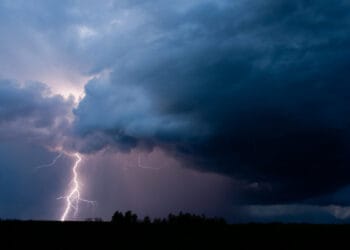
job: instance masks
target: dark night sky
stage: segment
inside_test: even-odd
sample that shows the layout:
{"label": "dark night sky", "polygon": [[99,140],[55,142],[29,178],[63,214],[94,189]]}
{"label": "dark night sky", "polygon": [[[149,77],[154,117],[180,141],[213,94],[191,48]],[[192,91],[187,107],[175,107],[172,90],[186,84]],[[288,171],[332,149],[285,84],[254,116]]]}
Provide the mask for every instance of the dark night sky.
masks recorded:
{"label": "dark night sky", "polygon": [[261,221],[316,222],[350,222],[350,16],[350,2],[345,0],[334,1],[286,0],[179,0],[175,1],[117,0],[100,1],[0,0],[0,218],[59,219],[64,209],[64,200],[58,198],[66,193],[70,186],[72,158],[64,154],[52,167],[36,169],[42,164],[49,163],[62,151],[70,153],[79,152],[83,158],[80,171],[82,197],[96,201],[94,206],[82,203],[76,218],[71,214],[70,219],[93,217],[110,218],[115,210],[132,210],[141,215],[164,216],[170,212],[187,211],[224,217],[233,222]]}

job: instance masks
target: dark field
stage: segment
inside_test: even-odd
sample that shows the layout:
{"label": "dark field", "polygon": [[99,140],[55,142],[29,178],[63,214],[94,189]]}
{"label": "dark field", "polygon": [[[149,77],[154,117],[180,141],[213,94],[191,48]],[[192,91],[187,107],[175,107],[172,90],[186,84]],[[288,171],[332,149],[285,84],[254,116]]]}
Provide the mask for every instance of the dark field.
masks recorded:
{"label": "dark field", "polygon": [[87,249],[124,249],[124,247],[141,247],[141,249],[160,247],[164,249],[173,248],[182,249],[187,247],[213,249],[256,249],[257,246],[261,249],[298,249],[306,247],[313,249],[319,245],[328,249],[348,249],[348,241],[350,234],[350,225],[319,225],[297,224],[254,224],[232,225],[148,225],[141,224],[137,225],[120,225],[107,222],[71,222],[29,221],[0,221],[2,249]]}

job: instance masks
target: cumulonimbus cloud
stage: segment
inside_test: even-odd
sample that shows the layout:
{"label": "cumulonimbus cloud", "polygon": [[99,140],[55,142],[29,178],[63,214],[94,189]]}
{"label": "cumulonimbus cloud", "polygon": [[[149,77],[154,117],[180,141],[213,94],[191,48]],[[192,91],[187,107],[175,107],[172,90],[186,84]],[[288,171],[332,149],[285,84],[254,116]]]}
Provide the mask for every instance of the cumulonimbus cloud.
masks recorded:
{"label": "cumulonimbus cloud", "polygon": [[[86,95],[75,111],[75,131],[81,136],[94,138],[94,144],[85,144],[85,150],[100,149],[108,145],[113,145],[123,150],[128,150],[141,144],[160,146],[189,166],[205,171],[211,171],[259,183],[269,183],[272,188],[263,193],[251,193],[246,197],[254,197],[254,202],[281,202],[298,201],[333,191],[349,182],[349,119],[349,76],[350,56],[348,29],[350,24],[349,5],[346,1],[333,2],[327,0],[316,2],[301,1],[241,1],[234,3],[223,1],[197,3],[182,9],[166,8],[157,1],[158,13],[151,4],[129,9],[131,16],[138,12],[142,18],[136,20],[130,31],[107,37],[106,46],[114,44],[114,50],[105,51],[104,56],[100,56],[95,69],[107,67],[110,73],[92,80],[85,86]],[[96,143],[96,134],[100,135],[101,141]],[[102,47],[99,55],[103,55]]]}

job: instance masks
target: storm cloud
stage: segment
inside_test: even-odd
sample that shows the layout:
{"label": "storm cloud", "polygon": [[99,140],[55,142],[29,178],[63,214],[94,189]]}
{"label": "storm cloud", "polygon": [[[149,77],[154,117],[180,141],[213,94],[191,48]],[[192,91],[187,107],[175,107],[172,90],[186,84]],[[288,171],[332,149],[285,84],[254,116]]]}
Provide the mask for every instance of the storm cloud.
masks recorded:
{"label": "storm cloud", "polygon": [[[268,203],[301,202],[306,199],[335,191],[349,182],[349,113],[350,103],[349,95],[350,37],[348,33],[350,18],[349,12],[350,4],[346,1],[256,1],[237,1],[239,2],[219,1],[192,2],[188,5],[180,2],[176,7],[157,1],[122,5],[128,14],[116,22],[122,23],[132,17],[132,25],[127,25],[112,36],[106,36],[102,47],[98,49],[96,65],[90,70],[101,74],[86,84],[84,98],[75,110],[75,131],[82,137],[92,136],[94,144],[87,144],[85,150],[93,151],[107,146],[114,146],[125,151],[138,147],[159,146],[191,168],[223,174],[270,188],[248,190],[244,199],[246,203]],[[97,143],[94,134],[104,135],[101,143]]]}
{"label": "storm cloud", "polygon": [[70,128],[69,116],[72,116],[71,111],[73,107],[74,98],[66,99],[59,95],[52,95],[47,85],[39,82],[28,82],[22,85],[12,80],[6,80],[2,79],[0,82],[0,137],[2,140],[21,139],[26,142],[30,141],[43,146],[48,147],[49,146],[53,148],[62,144],[64,137],[68,135]]}

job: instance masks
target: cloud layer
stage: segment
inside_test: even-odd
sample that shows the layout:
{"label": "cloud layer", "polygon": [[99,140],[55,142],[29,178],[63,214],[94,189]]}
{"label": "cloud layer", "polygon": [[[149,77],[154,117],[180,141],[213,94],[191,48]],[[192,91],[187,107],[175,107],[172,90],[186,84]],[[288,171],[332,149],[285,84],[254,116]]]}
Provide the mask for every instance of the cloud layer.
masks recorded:
{"label": "cloud layer", "polygon": [[345,1],[334,2],[326,0],[315,3],[310,1],[241,1],[233,3],[226,1],[193,2],[189,5],[181,4],[176,7],[167,8],[160,2],[125,5],[123,10],[128,13],[125,22],[130,21],[131,25],[118,29],[114,36],[106,36],[106,47],[113,45],[97,62],[96,69],[108,68],[108,72],[90,81],[85,87],[86,95],[75,111],[76,119],[76,130],[82,137],[98,133],[107,137],[96,149],[106,146],[114,145],[123,150],[129,150],[140,145],[158,145],[191,167],[206,171],[216,172],[272,188],[247,193],[247,202],[265,202],[269,203],[299,201],[333,191],[349,182],[349,167],[349,99],[348,74],[349,60],[349,4]]}

